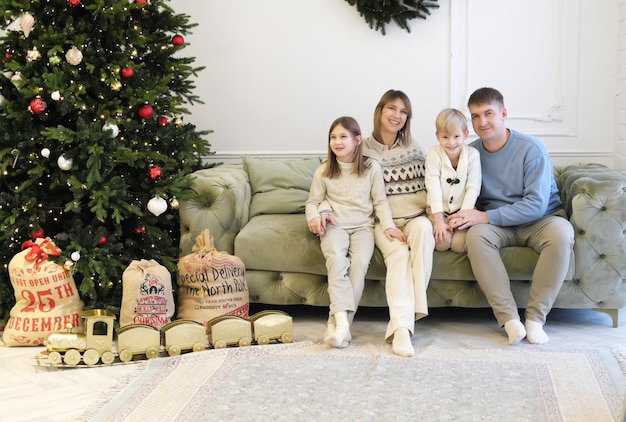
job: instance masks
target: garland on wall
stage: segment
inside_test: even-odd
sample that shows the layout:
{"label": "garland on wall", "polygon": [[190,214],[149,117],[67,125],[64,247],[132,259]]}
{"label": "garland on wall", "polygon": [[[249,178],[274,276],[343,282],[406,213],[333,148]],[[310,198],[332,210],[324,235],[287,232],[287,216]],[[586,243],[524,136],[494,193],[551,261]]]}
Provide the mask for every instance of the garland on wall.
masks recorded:
{"label": "garland on wall", "polygon": [[436,0],[346,0],[350,5],[355,6],[360,14],[373,30],[380,30],[383,35],[387,34],[384,27],[392,21],[410,33],[409,21],[416,18],[425,19],[430,15],[430,9],[440,8]]}

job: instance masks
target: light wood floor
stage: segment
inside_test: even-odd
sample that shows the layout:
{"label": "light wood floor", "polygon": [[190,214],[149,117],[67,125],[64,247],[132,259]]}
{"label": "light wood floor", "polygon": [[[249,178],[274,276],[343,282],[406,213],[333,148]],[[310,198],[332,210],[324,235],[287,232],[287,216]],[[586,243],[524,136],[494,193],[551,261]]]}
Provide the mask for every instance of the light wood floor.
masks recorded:
{"label": "light wood floor", "polygon": [[[33,358],[42,348],[16,348],[0,347],[0,421],[50,421],[61,422],[74,421],[123,379],[138,371],[137,364],[106,367],[67,369],[50,368],[33,366]],[[417,322],[413,344],[417,349],[434,343],[443,346],[465,345],[473,347],[498,348],[509,347],[503,330],[498,328],[490,309],[469,309],[442,308],[431,310],[431,316]],[[613,328],[612,320],[608,315],[590,310],[553,310],[545,328],[550,338],[550,343],[544,346],[531,345],[525,342],[514,347],[573,348],[600,347],[621,347],[626,350],[626,310],[619,316],[619,328]],[[319,341],[324,331],[328,309],[304,306],[290,307],[279,307],[252,305],[251,314],[263,309],[282,309],[294,317],[294,341]],[[382,343],[388,316],[385,308],[364,308],[359,310],[352,328],[353,342],[357,344]]]}

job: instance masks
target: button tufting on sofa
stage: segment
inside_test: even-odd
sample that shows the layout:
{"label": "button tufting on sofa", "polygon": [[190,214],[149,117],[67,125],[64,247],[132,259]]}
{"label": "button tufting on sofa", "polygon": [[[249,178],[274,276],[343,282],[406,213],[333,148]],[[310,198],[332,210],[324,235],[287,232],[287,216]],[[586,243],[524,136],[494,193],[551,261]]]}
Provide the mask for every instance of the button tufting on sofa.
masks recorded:
{"label": "button tufting on sofa", "polygon": [[[319,239],[309,233],[303,212],[309,183],[314,170],[321,161],[317,158],[285,161],[245,159],[243,164],[230,164],[194,172],[193,190],[204,196],[202,202],[180,201],[181,255],[189,254],[195,238],[205,227],[210,229],[216,248],[238,256],[244,261],[251,302],[272,304],[305,304],[315,306],[329,306],[324,258],[319,247]],[[564,207],[576,233],[573,255],[568,273],[555,302],[555,308],[601,308],[616,321],[618,310],[626,304],[626,176],[596,163],[555,167],[555,176]],[[434,255],[433,270],[428,292],[429,307],[489,307],[476,282],[465,254],[436,251]],[[513,247],[501,251],[511,282],[511,289],[519,306],[524,307],[527,302],[532,274],[539,255],[531,248]],[[380,252],[376,249],[369,268],[361,306],[387,306],[385,295],[385,266]]]}

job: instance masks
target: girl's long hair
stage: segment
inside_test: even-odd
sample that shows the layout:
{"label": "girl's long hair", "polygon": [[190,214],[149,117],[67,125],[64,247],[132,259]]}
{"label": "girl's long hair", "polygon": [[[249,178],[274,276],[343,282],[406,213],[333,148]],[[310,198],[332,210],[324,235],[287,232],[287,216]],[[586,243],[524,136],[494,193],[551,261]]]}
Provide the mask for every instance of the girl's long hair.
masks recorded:
{"label": "girl's long hair", "polygon": [[[325,172],[324,170],[323,176],[331,179],[340,177],[341,171],[336,154],[332,150],[330,146],[330,135],[336,126],[341,126],[347,130],[354,138],[361,136],[361,130],[359,124],[354,118],[347,116],[343,116],[336,119],[330,126],[328,138],[328,151]],[[363,141],[355,146],[352,172],[357,175],[360,176],[364,174],[366,170],[370,166],[368,158],[364,157],[363,152]]]}

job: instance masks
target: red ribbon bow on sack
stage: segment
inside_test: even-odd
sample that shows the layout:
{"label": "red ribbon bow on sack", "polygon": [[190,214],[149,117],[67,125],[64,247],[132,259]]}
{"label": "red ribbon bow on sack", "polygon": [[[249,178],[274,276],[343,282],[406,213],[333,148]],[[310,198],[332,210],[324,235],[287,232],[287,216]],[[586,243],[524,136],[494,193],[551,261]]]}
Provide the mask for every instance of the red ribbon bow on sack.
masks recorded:
{"label": "red ribbon bow on sack", "polygon": [[[38,270],[40,264],[46,261],[49,255],[58,256],[60,255],[60,251],[56,247],[50,240],[45,240],[39,244],[31,241],[27,241],[23,242],[21,246],[22,250],[26,248],[31,248],[26,255],[25,258],[26,261],[34,263],[34,268]],[[44,247],[47,246],[48,252],[47,252],[41,247]]]}

